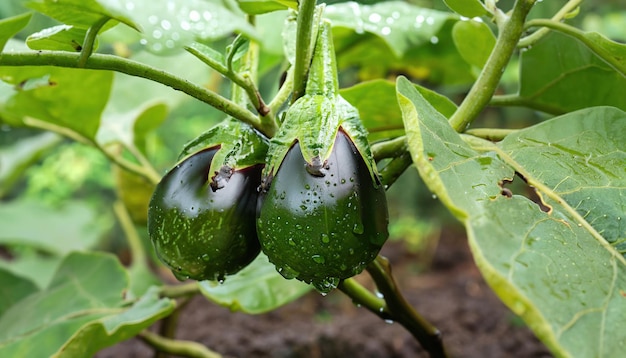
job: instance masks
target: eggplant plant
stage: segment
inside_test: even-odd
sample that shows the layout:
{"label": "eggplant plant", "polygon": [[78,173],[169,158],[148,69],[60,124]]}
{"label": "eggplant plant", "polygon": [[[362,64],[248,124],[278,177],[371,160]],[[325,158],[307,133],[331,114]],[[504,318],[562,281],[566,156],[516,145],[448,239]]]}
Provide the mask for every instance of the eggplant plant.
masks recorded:
{"label": "eggplant plant", "polygon": [[[188,299],[198,294],[229,309],[254,314],[272,311],[315,289],[324,295],[336,289],[365,310],[405,327],[431,357],[448,357],[445,335],[405,299],[390,270],[393,263],[380,255],[394,224],[385,193],[405,171],[417,171],[425,187],[466,227],[468,243],[477,266],[487,283],[514,314],[518,315],[556,357],[614,357],[624,353],[626,298],[626,69],[624,35],[582,0],[551,2],[515,0],[508,7],[493,0],[431,1],[419,6],[410,1],[330,2],[279,0],[193,0],[187,1],[33,0],[24,7],[18,0],[0,6],[0,130],[0,248],[11,260],[0,260],[0,272],[5,294],[0,295],[0,357],[83,357],[136,335],[162,353],[199,357],[220,356],[209,347],[173,338],[175,319]],[[29,197],[23,180],[46,154],[70,141],[96,149],[108,162],[94,179],[113,193],[94,206],[76,196],[54,210]],[[105,240],[123,231],[131,258],[105,251]],[[94,163],[62,162],[46,180],[62,175],[64,164],[86,176]],[[365,271],[376,289],[370,290],[353,277]],[[625,22],[624,10],[615,5],[613,15]],[[148,328],[160,320],[160,334]],[[524,190],[508,184],[522,181]]]}

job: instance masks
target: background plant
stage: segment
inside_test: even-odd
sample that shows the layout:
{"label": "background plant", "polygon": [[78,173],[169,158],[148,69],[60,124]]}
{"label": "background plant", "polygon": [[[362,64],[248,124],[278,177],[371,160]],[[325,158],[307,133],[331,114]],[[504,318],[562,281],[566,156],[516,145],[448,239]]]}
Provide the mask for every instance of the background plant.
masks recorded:
{"label": "background plant", "polygon": [[[175,314],[187,297],[200,293],[220,304],[250,313],[264,312],[296,299],[311,288],[296,281],[284,280],[262,256],[222,285],[206,282],[172,285],[148,265],[156,262],[145,242],[145,203],[164,170],[170,167],[183,144],[229,114],[272,137],[292,93],[299,94],[306,74],[307,34],[314,22],[314,2],[270,1],[117,1],[39,0],[24,6],[21,1],[2,2],[0,28],[0,117],[2,121],[0,242],[10,260],[0,261],[3,286],[0,304],[0,350],[2,356],[83,356],[137,334],[159,349],[181,354],[212,355],[208,348],[159,336],[146,330],[153,322]],[[625,241],[626,71],[623,25],[625,9],[592,1],[455,1],[437,2],[328,3],[323,16],[331,21],[342,84],[341,95],[359,109],[383,177],[389,185],[413,162],[425,184],[465,226],[476,263],[495,292],[557,356],[616,356],[626,344],[622,327],[626,310]],[[385,298],[380,298],[348,279],[339,286],[347,295],[385,319],[395,319],[408,328],[433,355],[444,355],[433,328],[404,303],[382,258],[367,269]],[[128,245],[132,258],[123,266],[119,257],[106,253]],[[285,22],[282,32],[275,25]]]}

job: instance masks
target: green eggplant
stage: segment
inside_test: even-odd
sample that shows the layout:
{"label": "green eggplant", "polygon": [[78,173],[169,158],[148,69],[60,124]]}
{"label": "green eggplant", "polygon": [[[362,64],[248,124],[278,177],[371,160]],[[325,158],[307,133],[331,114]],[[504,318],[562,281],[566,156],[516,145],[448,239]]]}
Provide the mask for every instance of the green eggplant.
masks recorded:
{"label": "green eggplant", "polygon": [[321,23],[319,30],[305,94],[287,110],[284,121],[276,136],[271,141],[264,173],[257,230],[263,251],[285,278],[294,278],[312,284],[318,291],[325,293],[335,288],[341,280],[358,274],[375,258],[388,236],[388,213],[384,188],[380,182],[367,140],[367,134],[358,117],[358,111],[338,94],[337,75],[331,31],[328,23]]}
{"label": "green eggplant", "polygon": [[213,280],[224,280],[225,276],[234,274],[249,264],[261,252],[255,225],[258,192],[264,160],[267,149],[267,140],[246,124],[233,120],[227,120],[188,144],[181,154],[182,158],[162,179],[157,186],[150,201],[148,215],[148,232],[159,259],[169,267],[178,279]]}

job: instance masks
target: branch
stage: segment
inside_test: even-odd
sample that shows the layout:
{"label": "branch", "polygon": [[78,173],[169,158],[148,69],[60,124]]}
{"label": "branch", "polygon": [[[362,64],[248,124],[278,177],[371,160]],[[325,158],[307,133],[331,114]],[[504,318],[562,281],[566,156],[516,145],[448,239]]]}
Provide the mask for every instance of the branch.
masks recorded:
{"label": "branch", "polygon": [[131,260],[131,265],[147,265],[148,262],[146,254],[140,238],[129,214],[128,211],[121,200],[117,200],[113,205],[114,212],[121,226],[127,240],[130,249],[132,261]]}
{"label": "branch", "polygon": [[511,57],[523,32],[525,19],[534,4],[536,0],[517,0],[515,4],[510,17],[502,23],[502,30],[499,34],[495,46],[478,78],[457,110],[450,119],[450,123],[457,132],[463,132],[466,128],[479,114],[488,103],[497,88],[503,72]]}
{"label": "branch", "polygon": [[[562,20],[568,16],[571,13],[576,10],[582,2],[582,0],[570,0],[550,19],[557,22]],[[530,35],[523,38],[518,42],[518,47],[523,48],[531,46],[547,34],[549,30],[544,28],[538,30]]]}
{"label": "branch", "polygon": [[381,181],[386,191],[395,182],[413,163],[411,155],[409,151],[406,151],[401,154],[393,159],[383,168],[380,171],[380,175]]}
{"label": "branch", "polygon": [[385,158],[392,158],[397,157],[408,151],[408,148],[406,140],[406,136],[402,136],[389,140],[372,144],[371,147],[372,154],[375,160],[378,161]]}
{"label": "branch", "polygon": [[205,346],[199,343],[191,341],[177,340],[166,338],[149,331],[145,330],[138,334],[138,337],[146,343],[159,351],[183,357],[200,358],[221,358],[221,355],[209,349]]}
{"label": "branch", "polygon": [[392,318],[387,308],[385,301],[375,295],[360,284],[353,278],[349,278],[341,281],[338,286],[338,289],[351,298],[354,303],[367,309],[384,320],[391,320]]}
{"label": "branch", "polygon": [[447,357],[441,338],[440,332],[416,312],[413,308],[406,300],[399,290],[391,272],[391,268],[387,259],[381,256],[377,256],[375,260],[367,266],[367,270],[373,279],[384,298],[387,308],[391,315],[392,320],[396,321],[406,328],[420,343],[425,350],[429,353],[431,357]]}
{"label": "branch", "polygon": [[146,167],[134,163],[118,155],[112,154],[96,141],[86,137],[79,133],[69,128],[60,126],[49,122],[43,121],[33,118],[25,118],[23,123],[29,126],[42,129],[62,135],[81,143],[93,146],[99,150],[112,162],[118,165],[123,169],[138,175],[146,179],[151,183],[156,185],[160,181],[161,177],[154,169],[152,166]]}
{"label": "branch", "polygon": [[[258,119],[253,113],[216,93],[170,73],[139,62],[112,55],[100,54],[93,54],[87,60],[84,68],[89,69],[114,71],[155,81],[185,93],[192,97],[204,102],[233,117],[249,124],[266,134]],[[39,51],[35,52],[26,52],[4,53],[0,54],[0,66],[50,66],[72,68],[77,68],[80,55],[61,51]]]}
{"label": "branch", "polygon": [[194,281],[192,282],[175,285],[165,285],[160,288],[160,296],[164,297],[173,298],[187,297],[195,295],[201,292],[198,283],[199,282]]}
{"label": "branch", "polygon": [[560,115],[566,113],[564,110],[556,106],[550,105],[545,103],[541,103],[533,100],[534,96],[530,98],[522,97],[518,95],[497,95],[492,97],[489,103],[490,106],[515,107],[524,107],[544,112],[549,114],[556,115]]}
{"label": "branch", "polygon": [[500,141],[504,139],[508,135],[518,131],[519,130],[513,129],[489,128],[474,128],[466,130],[465,134],[466,134],[485,139],[491,141]]}
{"label": "branch", "polygon": [[77,67],[84,68],[86,63],[88,59],[91,55],[93,51],[96,37],[101,29],[110,19],[108,16],[104,16],[97,21],[87,30],[84,41],[82,47]]}
{"label": "branch", "polygon": [[313,20],[315,11],[316,0],[301,0],[297,17],[297,29],[294,77],[294,90],[292,99],[292,103],[303,95],[305,90],[306,79],[310,65],[313,51],[311,44],[315,39],[312,35]]}

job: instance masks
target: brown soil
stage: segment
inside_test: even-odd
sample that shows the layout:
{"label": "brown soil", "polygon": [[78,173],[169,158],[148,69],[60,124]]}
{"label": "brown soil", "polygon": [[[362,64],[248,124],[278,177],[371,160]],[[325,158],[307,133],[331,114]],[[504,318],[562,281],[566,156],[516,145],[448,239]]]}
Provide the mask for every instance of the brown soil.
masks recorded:
{"label": "brown soil", "polygon": [[[177,338],[201,342],[225,357],[257,358],[270,357],[290,358],[379,357],[428,357],[410,334],[399,323],[388,324],[363,308],[356,307],[342,292],[334,292],[324,297],[314,291],[298,300],[270,313],[255,316],[232,312],[200,297],[194,298],[181,314]],[[524,324],[503,305],[485,283],[473,262],[465,240],[449,233],[442,237],[430,269],[426,272],[417,273],[416,257],[409,254],[400,243],[389,242],[381,253],[392,261],[395,276],[408,301],[427,319],[440,329],[448,353],[453,357],[517,357],[550,357],[549,353]],[[154,357],[152,349],[136,338],[99,352],[96,358],[131,357]],[[362,275],[357,278],[368,286],[368,276]]]}

